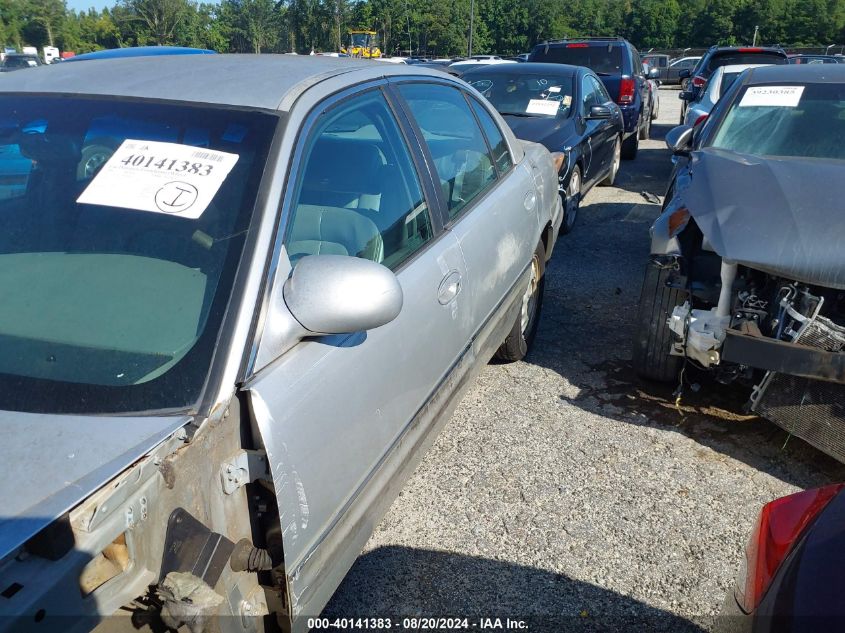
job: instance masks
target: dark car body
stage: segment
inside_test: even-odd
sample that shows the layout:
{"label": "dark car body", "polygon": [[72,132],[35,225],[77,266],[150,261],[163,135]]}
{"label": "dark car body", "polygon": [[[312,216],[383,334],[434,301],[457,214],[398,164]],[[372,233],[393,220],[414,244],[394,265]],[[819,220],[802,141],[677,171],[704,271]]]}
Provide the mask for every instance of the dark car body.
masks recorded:
{"label": "dark car body", "polygon": [[[716,620],[715,633],[809,633],[840,630],[845,619],[845,602],[842,597],[845,586],[845,491],[841,485],[798,493],[805,498],[792,500],[788,497],[774,501],[799,505],[798,512],[792,511],[796,539],[790,544],[775,538],[787,526],[779,525],[760,536],[763,541],[769,540],[773,548],[782,549],[787,552],[772,574],[759,602],[753,605],[747,604],[744,595],[747,591],[741,580],[727,594],[722,612]],[[744,575],[752,576],[756,570],[748,569]],[[766,514],[766,507],[760,515]]]}
{"label": "dark car body", "polygon": [[648,138],[651,122],[648,79],[645,75],[639,53],[633,45],[623,38],[590,38],[552,41],[536,45],[530,55],[528,62],[558,63],[587,67],[598,75],[611,97],[620,106],[624,121],[624,135],[623,158],[633,158],[636,154],[639,138]]}
{"label": "dark car body", "polygon": [[43,65],[41,59],[36,55],[25,53],[27,54],[9,53],[0,66],[0,72],[10,72]]}
{"label": "dark car body", "polygon": [[771,65],[746,70],[725,93],[701,127],[678,126],[667,134],[667,143],[675,153],[675,165],[661,215],[651,228],[651,259],[647,267],[634,345],[634,366],[639,375],[654,380],[675,381],[682,366],[690,362],[724,382],[750,387],[750,409],[845,463],[845,413],[845,270],[841,246],[845,239],[845,224],[832,217],[845,197],[845,120],[840,116],[845,96],[845,69],[840,65]]}
{"label": "dark car body", "polygon": [[[620,109],[610,98],[597,75],[587,68],[558,64],[547,64],[527,62],[519,64],[501,64],[476,68],[463,74],[462,79],[477,89],[495,106],[518,138],[542,144],[552,152],[562,152],[565,156],[559,172],[559,189],[564,199],[568,216],[564,218],[564,231],[570,230],[580,199],[596,184],[606,179],[617,170],[623,123]],[[521,83],[536,77],[550,85],[559,80],[559,86],[553,86],[551,90],[559,89],[553,94],[565,93],[564,99],[571,99],[567,110],[556,116],[542,116],[510,111],[497,97],[499,88],[494,82],[512,81]],[[566,195],[575,166],[579,171],[579,186],[575,199]],[[608,118],[595,118],[591,112],[591,106],[601,106],[609,111]]]}
{"label": "dark car body", "polygon": [[689,102],[696,101],[699,97],[707,81],[717,67],[729,65],[754,64],[788,64],[787,54],[781,47],[754,47],[740,46],[726,47],[712,46],[702,57],[693,70],[682,70],[679,75],[681,80],[690,79],[686,90],[678,96],[684,101],[680,120],[683,124]]}

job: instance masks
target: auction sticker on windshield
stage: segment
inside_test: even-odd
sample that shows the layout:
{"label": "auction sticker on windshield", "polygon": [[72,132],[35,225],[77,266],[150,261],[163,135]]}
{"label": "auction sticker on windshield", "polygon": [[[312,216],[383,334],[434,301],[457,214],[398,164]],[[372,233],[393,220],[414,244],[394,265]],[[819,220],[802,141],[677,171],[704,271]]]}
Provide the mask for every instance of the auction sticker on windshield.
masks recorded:
{"label": "auction sticker on windshield", "polygon": [[100,205],[172,215],[190,219],[198,219],[208,206],[238,159],[239,155],[175,143],[126,139],[108,160],[77,200],[78,203]]}
{"label": "auction sticker on windshield", "polygon": [[803,94],[804,86],[756,86],[748,88],[739,104],[740,107],[797,107]]}
{"label": "auction sticker on windshield", "polygon": [[541,99],[530,99],[526,109],[526,114],[534,114],[555,115],[559,108],[560,102],[556,100],[553,101]]}

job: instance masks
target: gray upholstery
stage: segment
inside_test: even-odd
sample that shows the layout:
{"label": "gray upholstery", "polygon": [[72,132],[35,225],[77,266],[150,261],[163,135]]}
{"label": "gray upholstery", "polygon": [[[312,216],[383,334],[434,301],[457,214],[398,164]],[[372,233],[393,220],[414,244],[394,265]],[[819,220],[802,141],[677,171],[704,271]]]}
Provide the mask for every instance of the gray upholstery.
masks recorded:
{"label": "gray upholstery", "polygon": [[287,241],[289,257],[293,260],[305,255],[328,254],[350,255],[380,262],[384,259],[382,238],[375,224],[369,219],[353,210],[344,208],[305,204],[299,204],[296,209],[290,233]]}

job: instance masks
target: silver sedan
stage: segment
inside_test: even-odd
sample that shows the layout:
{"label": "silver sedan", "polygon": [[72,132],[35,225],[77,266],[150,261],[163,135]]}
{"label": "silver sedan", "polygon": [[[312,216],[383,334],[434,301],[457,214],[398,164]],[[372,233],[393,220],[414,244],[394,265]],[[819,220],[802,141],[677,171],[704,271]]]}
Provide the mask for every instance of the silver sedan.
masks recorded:
{"label": "silver sedan", "polygon": [[[5,79],[0,90],[0,395],[5,471],[0,485],[0,630],[87,630],[107,615],[125,613],[199,631],[262,630],[262,617],[272,616],[294,632],[310,629],[372,531],[480,368],[495,354],[507,361],[522,359],[532,344],[540,314],[545,270],[563,218],[554,163],[545,147],[517,140],[495,110],[470,86],[438,71],[346,59],[200,55],[102,60],[40,68]],[[113,618],[107,624],[133,630],[132,618]]]}

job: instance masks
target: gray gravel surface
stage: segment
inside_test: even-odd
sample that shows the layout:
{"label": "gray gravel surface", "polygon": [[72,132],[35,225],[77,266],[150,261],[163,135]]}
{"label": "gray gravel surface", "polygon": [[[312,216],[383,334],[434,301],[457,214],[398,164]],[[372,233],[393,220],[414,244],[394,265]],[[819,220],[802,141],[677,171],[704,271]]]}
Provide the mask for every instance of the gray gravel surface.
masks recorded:
{"label": "gray gravel surface", "polygon": [[[379,527],[326,611],[326,616],[467,616],[478,626],[480,617],[524,618],[532,631],[592,630],[693,631],[710,628],[740,564],[744,545],[760,506],[775,497],[845,479],[845,470],[834,461],[764,421],[743,414],[744,393],[703,382],[700,392],[686,394],[679,413],[667,388],[637,382],[630,369],[630,339],[648,245],[648,226],[660,210],[640,193],[664,194],[671,160],[662,140],[643,141],[637,160],[624,162],[615,188],[595,188],[586,198],[573,233],[561,238],[548,268],[541,327],[534,348],[524,363],[488,365]],[[661,117],[651,131],[659,140],[680,117],[677,91],[661,90]]]}

